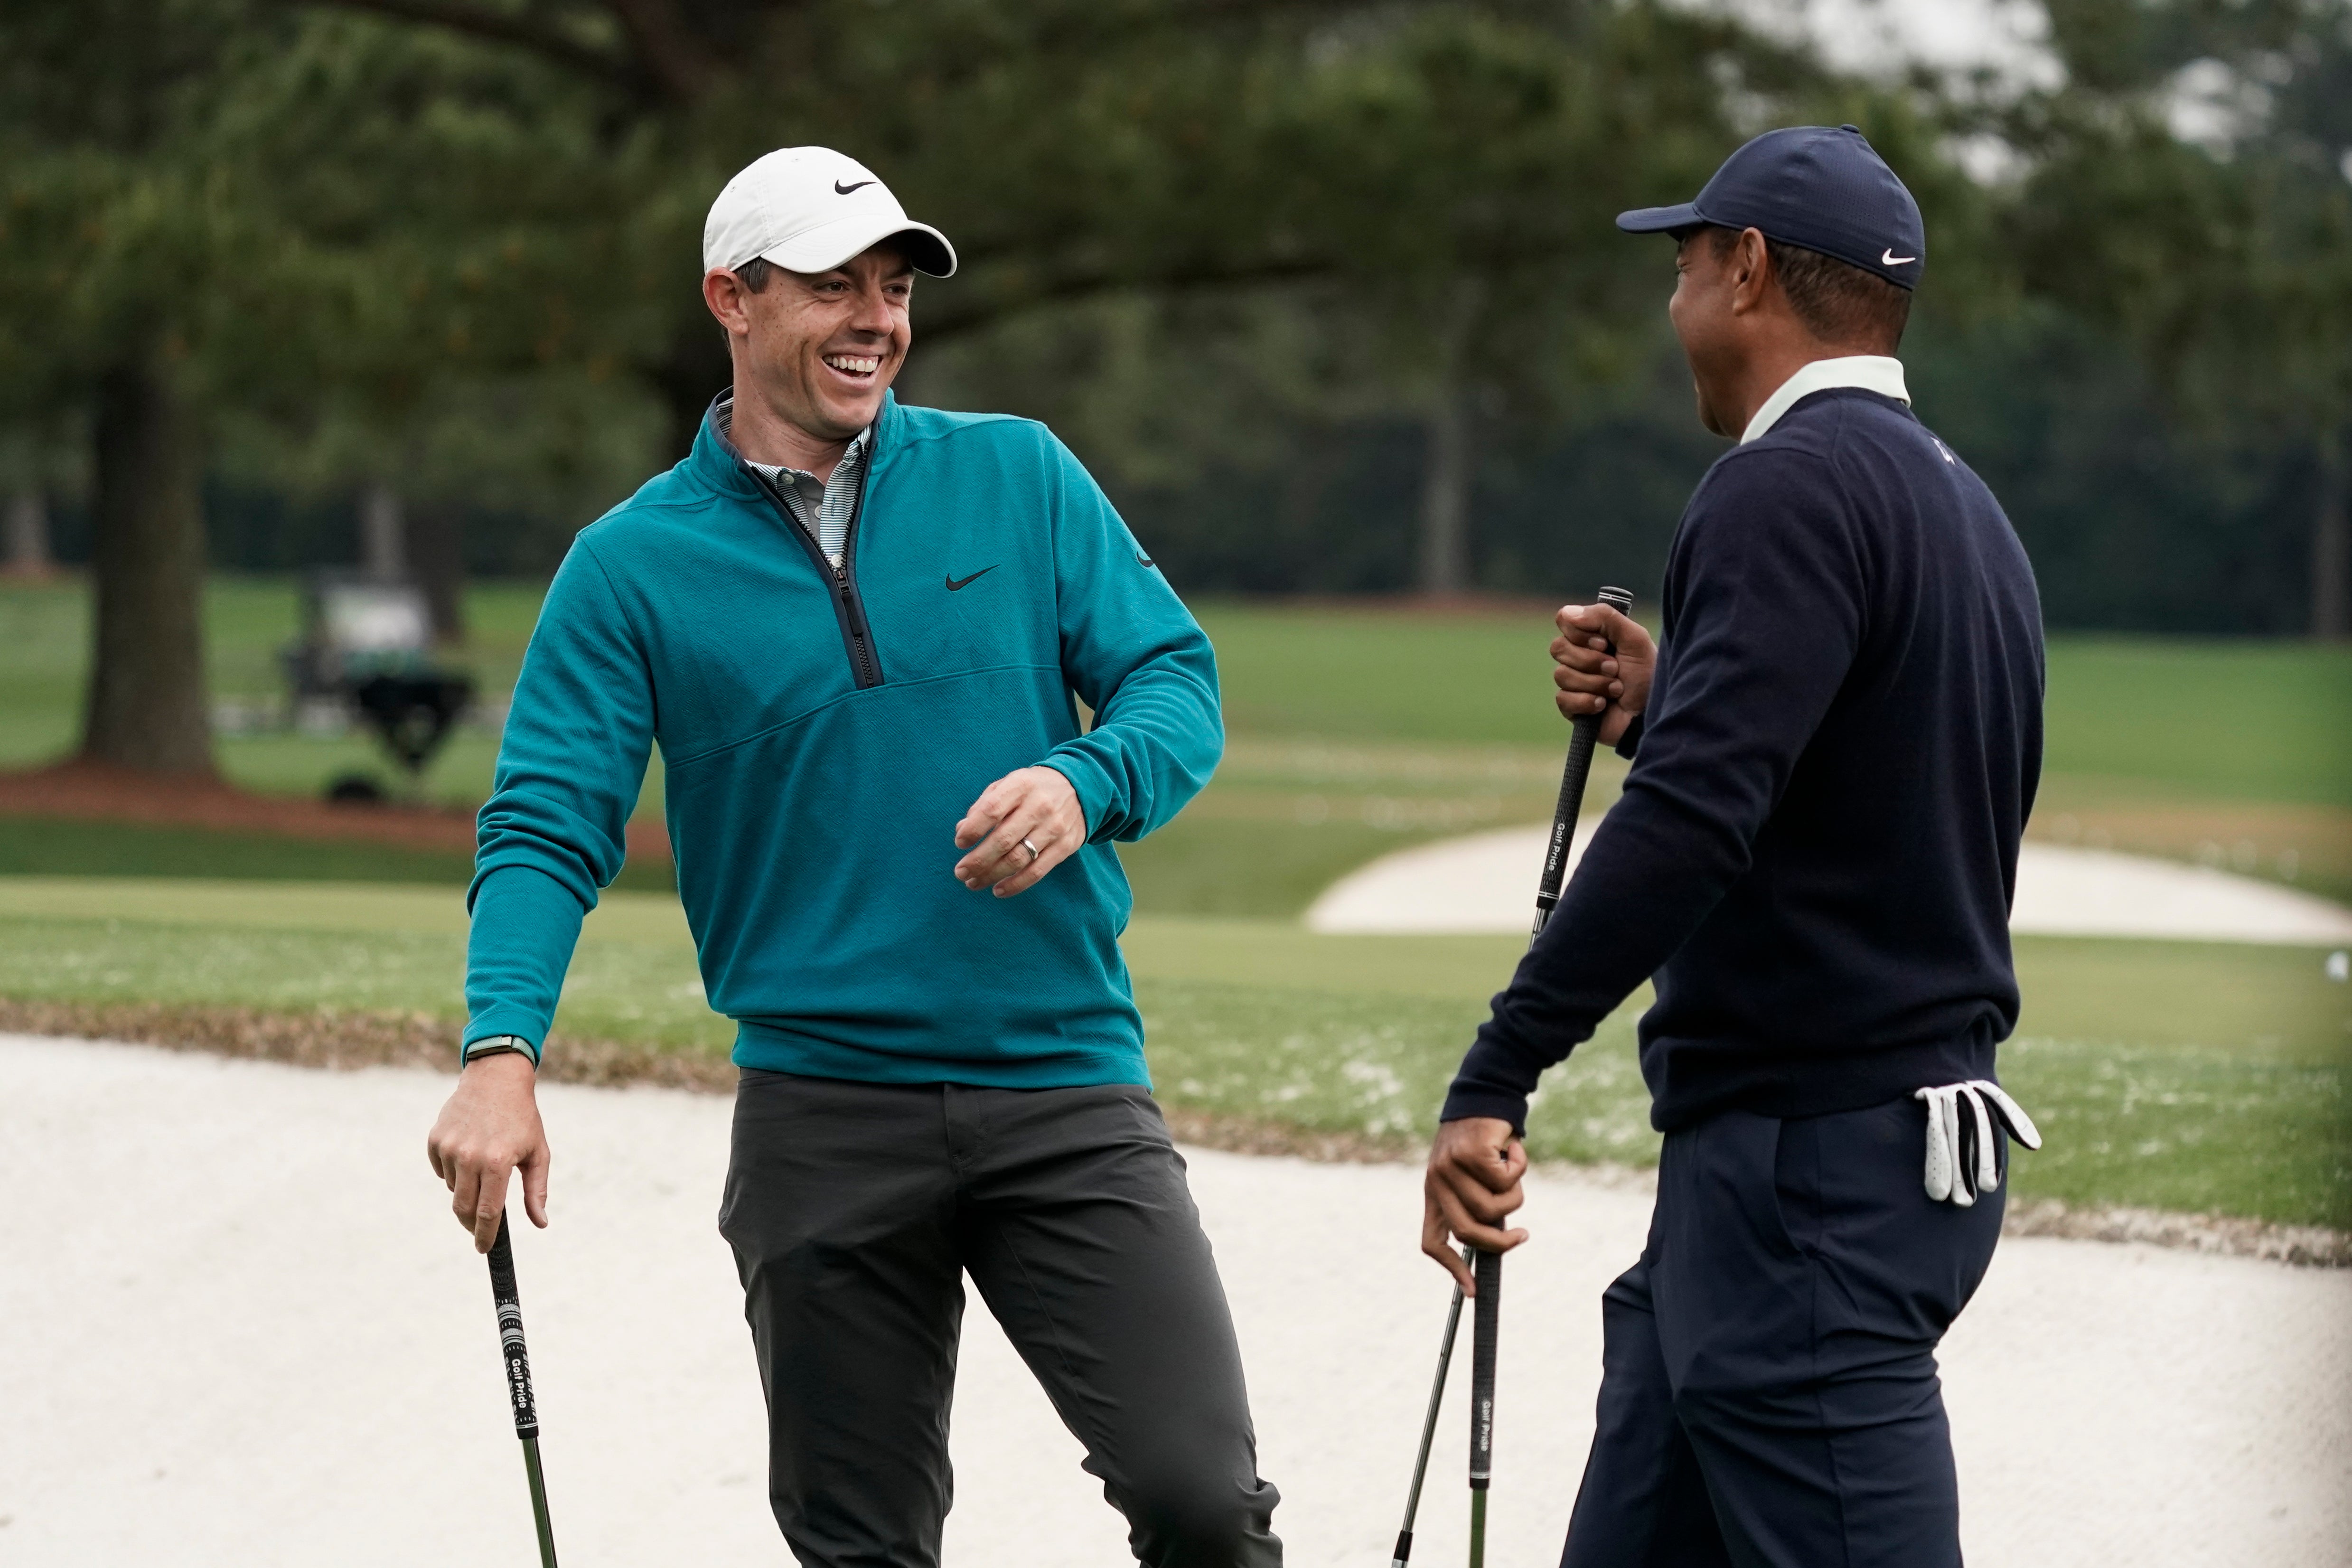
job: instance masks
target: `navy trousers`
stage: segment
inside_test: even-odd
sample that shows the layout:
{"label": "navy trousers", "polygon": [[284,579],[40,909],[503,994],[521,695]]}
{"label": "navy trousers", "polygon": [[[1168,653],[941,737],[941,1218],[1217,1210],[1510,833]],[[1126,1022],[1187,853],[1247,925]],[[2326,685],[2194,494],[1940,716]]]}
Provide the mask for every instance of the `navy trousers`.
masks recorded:
{"label": "navy trousers", "polygon": [[1969,1209],[1928,1200],[1923,1189],[1926,1108],[1909,1099],[1860,1111],[1788,1121],[1733,1111],[1665,1138],[1653,1224],[1642,1258],[1604,1292],[1604,1370],[1594,1442],[1570,1528],[1562,1568],[1958,1568],[1958,1492],[1934,1351],[1983,1276],[1999,1238],[2005,1190],[1982,1194]]}

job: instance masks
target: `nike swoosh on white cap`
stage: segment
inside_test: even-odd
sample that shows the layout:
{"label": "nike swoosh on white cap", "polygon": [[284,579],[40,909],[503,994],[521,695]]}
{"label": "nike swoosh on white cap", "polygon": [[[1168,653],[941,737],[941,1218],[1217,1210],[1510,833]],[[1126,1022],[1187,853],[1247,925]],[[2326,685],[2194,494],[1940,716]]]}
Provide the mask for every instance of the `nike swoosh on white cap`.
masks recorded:
{"label": "nike swoosh on white cap", "polygon": [[941,278],[955,271],[954,249],[935,227],[910,220],[895,196],[871,170],[830,148],[805,146],[776,150],[753,162],[730,180],[712,205],[703,232],[704,271],[737,268],[756,256],[799,273],[826,272],[883,239],[898,238],[916,268]]}
{"label": "nike swoosh on white cap", "polygon": [[1890,247],[1882,253],[1882,265],[1892,266],[1906,264],[1916,261],[1916,257],[1897,257],[1893,254]]}

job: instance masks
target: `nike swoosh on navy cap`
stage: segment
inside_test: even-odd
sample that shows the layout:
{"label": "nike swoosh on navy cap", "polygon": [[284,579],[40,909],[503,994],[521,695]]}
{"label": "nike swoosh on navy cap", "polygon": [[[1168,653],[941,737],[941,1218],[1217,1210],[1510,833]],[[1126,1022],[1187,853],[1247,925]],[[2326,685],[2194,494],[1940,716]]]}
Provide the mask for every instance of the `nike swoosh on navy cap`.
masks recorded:
{"label": "nike swoosh on navy cap", "polygon": [[1706,225],[1739,230],[1753,226],[1773,241],[1829,255],[1907,289],[1916,288],[1923,270],[1926,249],[1923,218],[1912,195],[1854,125],[1790,127],[1762,133],[1733,152],[1691,202],[1621,213],[1616,225],[1628,233],[1670,232]]}

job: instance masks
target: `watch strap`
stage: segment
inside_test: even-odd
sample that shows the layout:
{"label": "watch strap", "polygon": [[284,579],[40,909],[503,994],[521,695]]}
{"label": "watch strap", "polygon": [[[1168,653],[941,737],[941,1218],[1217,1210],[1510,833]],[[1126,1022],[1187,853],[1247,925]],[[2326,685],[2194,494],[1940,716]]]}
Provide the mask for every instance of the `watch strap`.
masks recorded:
{"label": "watch strap", "polygon": [[469,1063],[481,1058],[508,1053],[521,1054],[531,1059],[535,1068],[538,1056],[527,1041],[517,1036],[503,1035],[481,1037],[467,1044],[461,1053],[461,1063]]}

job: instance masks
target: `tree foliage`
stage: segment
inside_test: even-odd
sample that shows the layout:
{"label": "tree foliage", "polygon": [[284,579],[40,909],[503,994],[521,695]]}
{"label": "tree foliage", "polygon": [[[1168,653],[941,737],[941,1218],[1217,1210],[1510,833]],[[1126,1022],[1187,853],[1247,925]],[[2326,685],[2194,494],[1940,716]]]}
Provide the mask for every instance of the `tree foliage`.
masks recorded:
{"label": "tree foliage", "polygon": [[2051,1],[2053,42],[2068,71],[2065,85],[2027,99],[2007,118],[2010,140],[2032,161],[2004,228],[2030,288],[2084,321],[2110,328],[2137,349],[2191,433],[2220,447],[2285,438],[2310,453],[2312,630],[2324,637],[2352,637],[2352,526],[2347,521],[2347,468],[2352,466],[2352,6],[2340,0]]}
{"label": "tree foliage", "polygon": [[[2054,530],[2110,461],[2021,426],[1999,383],[2063,361],[2100,408],[2147,407],[2215,486],[2291,447],[2309,525],[2314,624],[2343,625],[2346,472],[2352,463],[2352,9],[2345,0],[2048,0],[2057,78],[2025,91],[1929,78],[1859,81],[1723,11],[1663,0],[37,0],[0,12],[0,421],[15,431],[90,432],[93,517],[139,549],[99,548],[101,667],[92,752],[143,766],[205,766],[192,604],[205,473],[310,496],[391,483],[421,504],[536,510],[559,533],[685,442],[729,370],[695,288],[704,210],[729,174],[773,146],[821,142],[859,156],[958,243],[963,272],[921,288],[909,395],[1006,405],[1053,418],[1135,508],[1169,520],[1169,557],[1221,582],[1271,587],[1392,587],[1417,551],[1423,586],[1554,584],[1570,539],[1618,573],[1654,554],[1687,474],[1706,457],[1662,323],[1664,251],[1613,232],[1616,210],[1687,196],[1740,140],[1774,123],[1859,123],[1921,198],[1935,239],[1919,327],[1927,377],[1977,401],[1949,413],[2005,442],[2017,490],[2042,495]],[[2006,173],[1969,178],[1961,137],[2003,148]]]}

